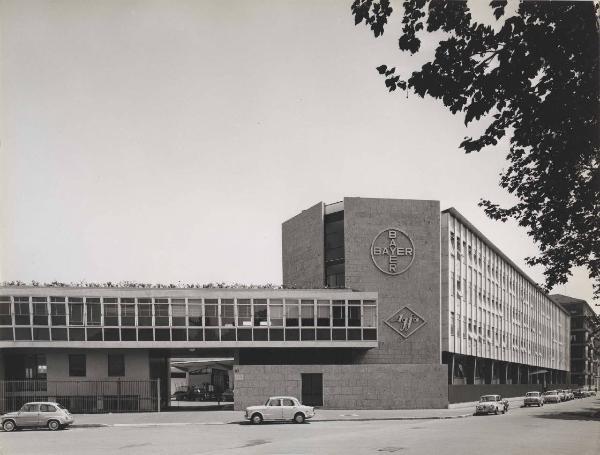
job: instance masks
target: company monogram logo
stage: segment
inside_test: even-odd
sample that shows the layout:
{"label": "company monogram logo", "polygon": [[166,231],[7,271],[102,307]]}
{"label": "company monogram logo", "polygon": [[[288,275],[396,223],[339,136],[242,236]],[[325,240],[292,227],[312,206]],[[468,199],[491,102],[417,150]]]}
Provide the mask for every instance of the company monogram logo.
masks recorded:
{"label": "company monogram logo", "polygon": [[380,271],[389,275],[398,275],[406,271],[412,264],[415,255],[414,246],[411,239],[402,231],[396,228],[389,228],[380,232],[375,238],[372,243],[371,250],[371,256],[374,264]]}
{"label": "company monogram logo", "polygon": [[408,307],[403,307],[384,322],[391,328],[405,338],[407,338],[420,328],[426,323],[424,318]]}

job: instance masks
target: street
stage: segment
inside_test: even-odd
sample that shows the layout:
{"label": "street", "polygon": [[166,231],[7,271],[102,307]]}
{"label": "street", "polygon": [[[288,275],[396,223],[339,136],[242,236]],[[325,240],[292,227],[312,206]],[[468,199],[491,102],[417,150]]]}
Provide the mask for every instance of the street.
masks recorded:
{"label": "street", "polygon": [[349,421],[312,422],[302,425],[282,423],[255,426],[244,423],[183,425],[179,423],[141,426],[129,425],[94,428],[74,428],[63,431],[31,430],[0,434],[0,453],[4,455],[59,454],[63,455],[96,454],[218,454],[303,454],[307,453],[350,454],[396,453],[425,454],[546,454],[598,454],[600,450],[600,398],[596,397],[555,404],[549,404],[541,408],[524,408],[512,407],[507,415],[472,416],[445,420]]}

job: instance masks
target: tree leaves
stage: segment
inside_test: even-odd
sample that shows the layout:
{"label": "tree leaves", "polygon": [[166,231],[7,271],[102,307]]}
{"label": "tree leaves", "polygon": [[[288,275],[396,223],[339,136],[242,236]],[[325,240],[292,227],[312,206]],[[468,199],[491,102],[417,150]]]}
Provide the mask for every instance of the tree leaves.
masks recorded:
{"label": "tree leaves", "polygon": [[[596,296],[600,297],[600,99],[598,7],[591,2],[520,2],[517,15],[506,17],[499,30],[473,21],[466,1],[408,0],[404,4],[399,49],[413,54],[420,51],[422,33],[446,32],[449,36],[439,42],[434,57],[404,81],[394,68],[383,65],[376,67],[388,90],[411,90],[420,96],[438,99],[454,114],[463,113],[465,124],[487,117],[492,121],[480,137],[466,137],[459,146],[469,153],[493,146],[510,131],[510,149],[507,155],[509,166],[500,176],[500,185],[519,199],[513,207],[503,207],[484,199],[480,203],[488,217],[504,221],[511,217],[525,227],[540,249],[540,254],[527,259],[530,265],[544,265],[547,288],[566,282],[572,266],[586,266],[593,281]],[[382,34],[391,10],[388,3],[356,0],[352,9],[357,24],[364,20],[376,37]],[[504,16],[507,2],[494,0],[488,3],[496,20]]]}

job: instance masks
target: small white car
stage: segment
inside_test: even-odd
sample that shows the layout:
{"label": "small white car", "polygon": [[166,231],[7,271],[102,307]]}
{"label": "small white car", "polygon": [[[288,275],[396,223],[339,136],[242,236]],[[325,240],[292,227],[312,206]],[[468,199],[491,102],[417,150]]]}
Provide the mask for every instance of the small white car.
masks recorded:
{"label": "small white car", "polygon": [[245,418],[255,424],[259,424],[265,421],[292,421],[296,423],[304,423],[305,420],[312,418],[315,414],[314,408],[309,406],[302,405],[298,399],[294,397],[284,396],[279,397],[271,397],[261,406],[251,406],[246,408],[245,413]]}
{"label": "small white car", "polygon": [[1,423],[3,430],[9,432],[19,428],[28,427],[46,427],[50,430],[55,431],[71,425],[74,421],[73,417],[67,409],[63,408],[60,404],[53,402],[31,402],[23,405],[19,411],[8,413],[1,416]]}
{"label": "small white car", "polygon": [[556,390],[550,390],[552,391],[548,391],[543,394],[544,402],[547,403],[560,403],[561,399],[558,391]]}
{"label": "small white car", "polygon": [[501,413],[504,414],[508,409],[508,401],[502,399],[501,395],[485,395],[481,397],[479,403],[477,403],[475,410],[475,415],[494,413],[495,414]]}
{"label": "small white car", "polygon": [[540,407],[544,405],[544,398],[542,394],[539,392],[535,391],[533,392],[527,392],[524,399],[524,406],[526,407],[534,405]]}

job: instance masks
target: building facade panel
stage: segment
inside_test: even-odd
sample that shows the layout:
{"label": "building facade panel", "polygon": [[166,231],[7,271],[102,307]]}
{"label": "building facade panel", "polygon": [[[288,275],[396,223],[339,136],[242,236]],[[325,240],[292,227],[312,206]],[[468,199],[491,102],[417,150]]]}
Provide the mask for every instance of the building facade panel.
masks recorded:
{"label": "building facade panel", "polygon": [[286,287],[297,288],[323,288],[324,273],[324,229],[323,224],[324,206],[321,202],[304,211],[282,224],[282,261],[283,283]]}
{"label": "building facade panel", "polygon": [[[498,362],[494,371],[482,374],[480,380],[501,383],[513,377],[506,365],[534,367],[525,374],[546,374],[550,370],[563,374],[569,369],[569,340],[568,336],[569,318],[565,311],[551,300],[540,287],[526,275],[482,234],[454,209],[449,209],[442,214],[442,306],[446,321],[442,325],[442,350],[453,355],[457,354],[473,360],[475,381],[479,378],[474,359],[485,359]],[[494,370],[494,365],[488,362],[486,368]],[[459,372],[458,379],[464,374]],[[488,374],[491,378],[485,379]]]}

